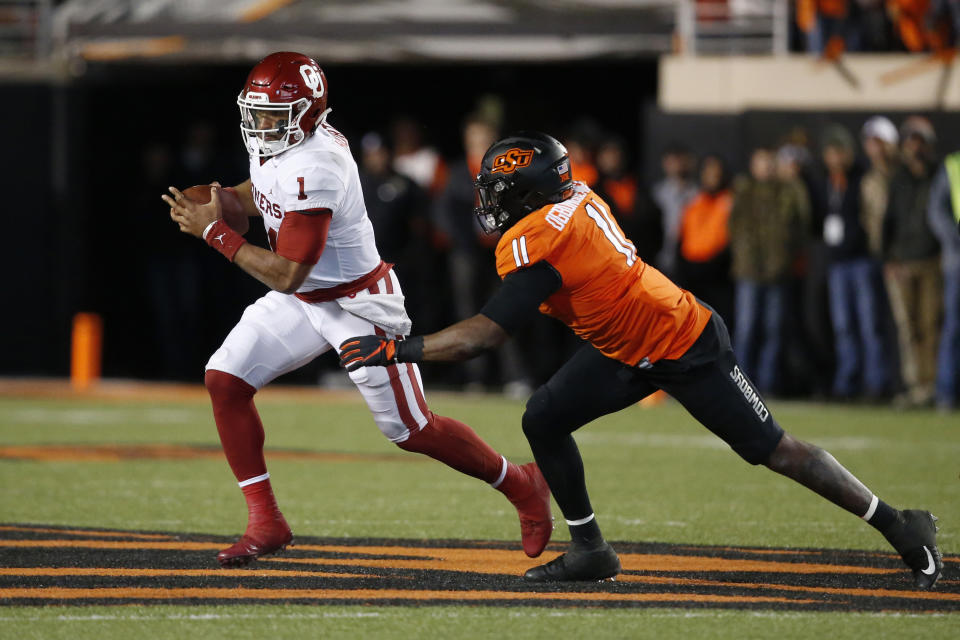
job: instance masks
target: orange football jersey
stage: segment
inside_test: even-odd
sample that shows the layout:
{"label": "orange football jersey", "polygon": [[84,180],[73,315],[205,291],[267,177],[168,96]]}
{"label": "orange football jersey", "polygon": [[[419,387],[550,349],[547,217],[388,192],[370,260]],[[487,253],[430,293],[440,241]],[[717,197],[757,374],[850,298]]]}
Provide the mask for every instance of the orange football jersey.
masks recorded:
{"label": "orange football jersey", "polygon": [[624,235],[605,202],[584,184],[577,181],[572,197],[560,203],[547,206],[526,216],[505,232],[496,248],[497,267],[500,278],[545,259],[562,277],[562,287],[541,304],[539,311],[557,318],[607,356],[630,365],[680,357],[696,340],[709,320],[710,311],[698,303],[691,293],[681,289],[661,273],[638,258],[634,246]]}

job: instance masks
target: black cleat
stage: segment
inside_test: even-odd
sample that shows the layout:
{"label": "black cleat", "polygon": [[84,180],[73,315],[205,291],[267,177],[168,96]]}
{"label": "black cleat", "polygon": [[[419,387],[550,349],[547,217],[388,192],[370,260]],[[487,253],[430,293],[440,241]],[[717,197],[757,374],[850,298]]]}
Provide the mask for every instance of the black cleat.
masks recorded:
{"label": "black cleat", "polygon": [[597,546],[588,546],[571,543],[566,553],[545,564],[529,569],[524,576],[525,580],[533,582],[592,581],[601,581],[616,576],[621,570],[621,565],[617,554],[606,541]]}
{"label": "black cleat", "polygon": [[919,510],[902,510],[898,519],[883,535],[901,556],[906,565],[912,570],[915,584],[921,589],[929,589],[933,587],[942,574],[943,566],[942,555],[936,544],[937,518],[927,511]]}

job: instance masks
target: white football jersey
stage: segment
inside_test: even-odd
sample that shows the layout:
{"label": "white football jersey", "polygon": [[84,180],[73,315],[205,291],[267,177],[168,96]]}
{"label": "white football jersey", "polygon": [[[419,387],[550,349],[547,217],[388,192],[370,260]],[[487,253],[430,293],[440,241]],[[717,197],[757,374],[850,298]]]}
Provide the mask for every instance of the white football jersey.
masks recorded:
{"label": "white football jersey", "polygon": [[271,245],[274,250],[285,212],[325,208],[333,213],[323,254],[298,291],[303,292],[329,288],[354,281],[373,271],[382,262],[375,244],[374,231],[366,212],[356,163],[351,154],[346,137],[324,122],[301,144],[276,156],[268,158],[261,165],[261,157],[250,156],[250,172],[253,199],[262,217]]}

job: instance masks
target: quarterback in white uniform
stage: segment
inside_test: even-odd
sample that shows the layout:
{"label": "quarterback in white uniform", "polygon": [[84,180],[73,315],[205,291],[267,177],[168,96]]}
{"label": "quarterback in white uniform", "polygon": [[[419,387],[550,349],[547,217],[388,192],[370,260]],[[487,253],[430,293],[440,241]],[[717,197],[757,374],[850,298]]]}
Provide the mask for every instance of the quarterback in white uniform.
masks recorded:
{"label": "quarterback in white uniform", "polygon": [[[284,548],[293,536],[275,500],[263,456],[264,430],[253,401],[255,392],[280,375],[300,367],[351,336],[369,334],[403,338],[411,330],[398,278],[377,252],[372,225],[367,217],[356,165],[345,137],[326,122],[328,89],[325,76],[315,61],[299,53],[281,52],[268,56],[253,68],[237,100],[241,113],[241,131],[250,156],[250,179],[233,188],[248,216],[261,216],[269,238],[270,250],[251,245],[223,219],[219,184],[212,185],[208,204],[197,204],[172,187],[164,199],[181,231],[201,238],[249,274],[273,289],[250,306],[207,364],[205,377],[222,446],[248,504],[248,525],[238,542],[217,554],[221,566],[241,566],[260,556]],[[519,511],[524,551],[532,557],[538,556],[549,540],[552,527],[549,490],[535,463],[519,466],[508,462],[461,422],[431,413],[425,401],[418,367],[404,363],[385,368],[363,368],[349,374],[366,401],[381,432],[400,448],[428,455],[503,492]]]}

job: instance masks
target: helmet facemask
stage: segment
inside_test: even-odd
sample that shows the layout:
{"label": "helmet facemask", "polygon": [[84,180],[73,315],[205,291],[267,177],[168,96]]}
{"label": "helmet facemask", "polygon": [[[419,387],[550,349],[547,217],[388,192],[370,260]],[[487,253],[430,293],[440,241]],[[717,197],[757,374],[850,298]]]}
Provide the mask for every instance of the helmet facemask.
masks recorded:
{"label": "helmet facemask", "polygon": [[[510,192],[517,181],[503,178],[484,183],[479,176],[474,184],[480,205],[474,211],[483,230],[488,234],[497,231],[504,231],[521,218],[544,206],[562,201],[570,195],[570,188],[563,189],[547,196],[537,191]],[[503,195],[507,195],[506,202]]]}
{"label": "helmet facemask", "polygon": [[487,182],[482,182],[479,176],[474,185],[478,198],[479,204],[474,211],[483,230],[489,234],[493,233],[499,230],[503,230],[511,218],[510,213],[501,206],[501,195],[510,188],[511,184],[505,178]]}
{"label": "helmet facemask", "polygon": [[239,95],[237,101],[241,115],[241,134],[249,155],[261,157],[273,156],[298,145],[307,137],[300,125],[300,121],[311,105],[305,97],[290,103],[272,103],[268,101],[266,94],[251,91]]}

